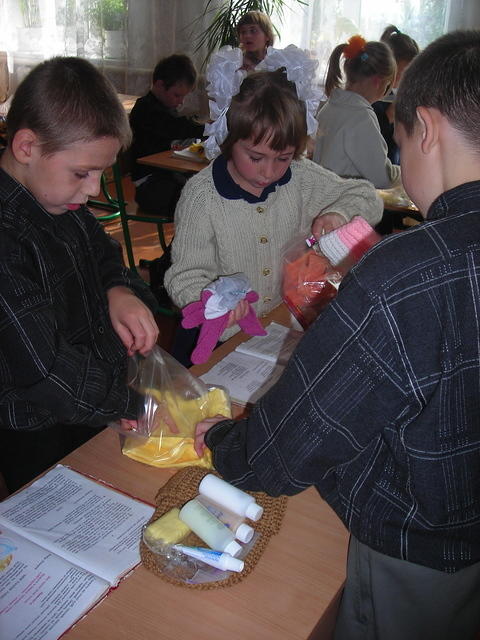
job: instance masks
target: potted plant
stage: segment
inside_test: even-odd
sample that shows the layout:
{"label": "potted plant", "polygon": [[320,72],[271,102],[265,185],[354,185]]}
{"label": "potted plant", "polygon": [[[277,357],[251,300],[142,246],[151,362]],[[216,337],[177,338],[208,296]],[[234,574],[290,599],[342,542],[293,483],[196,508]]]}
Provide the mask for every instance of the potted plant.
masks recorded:
{"label": "potted plant", "polygon": [[122,58],[125,50],[124,33],[125,25],[127,14],[127,5],[126,0],[92,0],[89,5],[88,15],[90,19],[100,33],[104,44],[104,51],[107,57],[118,58]]}
{"label": "potted plant", "polygon": [[41,17],[40,13],[39,0],[20,0],[20,7],[23,23],[23,27],[18,27],[18,49],[24,52],[35,51],[39,47],[41,40]]}
{"label": "potted plant", "polygon": [[106,31],[120,31],[124,29],[125,22],[127,11],[126,0],[92,0],[89,4],[88,14],[93,23],[101,30]]}
{"label": "potted plant", "polygon": [[[212,15],[211,21],[208,27],[201,32],[196,38],[196,52],[205,46],[206,54],[203,64],[205,66],[213,52],[222,46],[229,45],[233,47],[237,45],[236,25],[241,17],[249,11],[255,10],[260,11],[270,16],[275,12],[281,22],[283,22],[283,12],[288,3],[284,0],[225,0],[217,9],[218,3],[213,0],[208,0],[202,13],[198,19],[203,21],[207,16]],[[303,0],[296,0],[300,4],[308,4]],[[275,32],[279,35],[278,29],[274,26]]]}

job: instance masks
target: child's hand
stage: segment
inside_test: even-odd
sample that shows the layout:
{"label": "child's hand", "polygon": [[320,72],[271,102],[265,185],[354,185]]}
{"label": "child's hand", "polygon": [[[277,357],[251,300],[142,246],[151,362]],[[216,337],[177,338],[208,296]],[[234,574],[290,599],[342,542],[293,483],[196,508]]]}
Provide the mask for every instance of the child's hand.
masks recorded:
{"label": "child's hand", "polygon": [[229,328],[236,324],[248,314],[249,308],[249,304],[247,300],[243,299],[237,303],[236,307],[231,311],[230,310],[229,318],[227,323],[226,328]]}
{"label": "child's hand", "polygon": [[205,433],[212,427],[219,422],[229,419],[225,416],[218,415],[206,419],[201,422],[197,423],[195,430],[194,448],[200,459],[202,457],[206,446],[204,442]]}
{"label": "child's hand", "polygon": [[144,303],[127,287],[117,286],[107,290],[110,317],[113,327],[127,349],[129,357],[138,351],[145,356],[156,343],[158,336],[158,327],[152,313]]}
{"label": "child's hand", "polygon": [[120,425],[122,430],[125,431],[129,431],[136,430],[138,425],[136,420],[121,418],[120,421]]}
{"label": "child's hand", "polygon": [[338,213],[329,213],[324,215],[320,214],[313,221],[311,229],[313,234],[316,238],[318,240],[320,236],[326,233],[330,232],[343,225],[347,223],[347,221],[344,216]]}

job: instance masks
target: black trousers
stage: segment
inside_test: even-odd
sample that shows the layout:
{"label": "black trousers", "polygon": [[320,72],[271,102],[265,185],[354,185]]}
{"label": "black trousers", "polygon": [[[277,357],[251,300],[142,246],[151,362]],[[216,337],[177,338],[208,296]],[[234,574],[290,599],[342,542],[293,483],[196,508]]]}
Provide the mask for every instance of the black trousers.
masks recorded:
{"label": "black trousers", "polygon": [[0,470],[4,477],[8,490],[12,492],[18,489],[95,435],[104,427],[96,428],[80,425],[72,425],[56,424],[49,428],[35,431],[23,430],[19,431],[8,429],[0,428]]}
{"label": "black trousers", "polygon": [[[185,329],[179,323],[175,334],[171,354],[174,358],[184,366],[188,368],[193,365],[191,359],[191,355],[197,343],[200,332],[200,327],[194,327],[190,329]],[[219,341],[214,348],[218,347],[223,343]]]}
{"label": "black trousers", "polygon": [[181,191],[186,181],[185,175],[167,171],[165,172],[152,174],[146,181],[136,188],[135,196],[135,200],[144,212],[150,215],[157,215],[161,217],[173,217],[176,205],[180,196]]}

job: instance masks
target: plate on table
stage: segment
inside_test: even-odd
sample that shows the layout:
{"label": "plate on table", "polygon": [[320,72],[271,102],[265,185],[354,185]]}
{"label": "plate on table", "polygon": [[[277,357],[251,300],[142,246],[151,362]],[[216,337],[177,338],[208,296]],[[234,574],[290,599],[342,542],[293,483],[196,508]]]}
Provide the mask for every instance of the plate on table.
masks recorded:
{"label": "plate on table", "polygon": [[205,163],[207,159],[203,156],[201,156],[197,153],[193,152],[188,149],[184,149],[180,150],[174,150],[173,155],[180,157],[200,163]]}

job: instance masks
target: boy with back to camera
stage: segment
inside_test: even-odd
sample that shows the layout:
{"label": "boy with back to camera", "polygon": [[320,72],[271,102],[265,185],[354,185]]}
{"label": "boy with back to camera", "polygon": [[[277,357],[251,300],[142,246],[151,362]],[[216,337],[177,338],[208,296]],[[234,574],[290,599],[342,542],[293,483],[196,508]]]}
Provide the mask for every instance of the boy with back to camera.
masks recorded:
{"label": "boy with back to camera", "polygon": [[128,120],[113,87],[92,64],[77,58],[54,58],[35,67],[17,88],[7,118],[8,147],[0,156],[0,465],[10,491],[17,489],[99,431],[110,421],[136,418],[138,396],[127,387],[127,356],[138,352],[145,355],[157,341],[158,329],[149,307],[156,305],[146,285],[123,266],[118,243],[109,237],[85,205],[89,197],[99,194],[102,171],[114,163],[118,152],[131,141]]}
{"label": "boy with back to camera", "polygon": [[133,140],[130,152],[133,164],[131,175],[136,187],[135,200],[146,213],[172,218],[176,204],[185,181],[185,174],[154,168],[136,162],[138,158],[170,149],[173,140],[195,139],[203,136],[203,126],[184,116],[179,116],[177,110],[182,104],[187,94],[193,90],[196,80],[196,73],[193,63],[187,55],[174,54],[159,61],[153,72],[151,89],[147,94],[137,100],[130,115],[130,122],[133,133]]}
{"label": "boy with back to camera", "polygon": [[307,331],[278,383],[263,398],[248,418],[237,422],[216,417],[197,425],[197,451],[210,447],[215,466],[225,479],[245,489],[265,491],[271,495],[294,494],[314,485],[351,532],[346,583],[336,625],[335,639],[425,640],[473,639],[480,626],[480,326],[478,321],[480,301],[480,31],[450,33],[430,44],[410,65],[401,81],[396,104],[396,136],[400,149],[405,190],[424,213],[426,221],[412,230],[388,237],[371,249],[343,281],[337,297]]}

